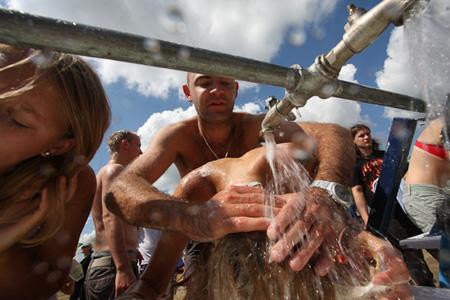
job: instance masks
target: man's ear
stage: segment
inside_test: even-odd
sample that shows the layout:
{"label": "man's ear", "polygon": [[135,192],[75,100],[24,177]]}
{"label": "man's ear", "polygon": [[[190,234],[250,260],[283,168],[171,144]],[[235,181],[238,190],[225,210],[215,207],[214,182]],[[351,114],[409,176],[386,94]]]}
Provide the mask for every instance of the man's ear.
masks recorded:
{"label": "man's ear", "polygon": [[127,139],[125,137],[120,143],[120,148],[125,149],[123,150],[128,150],[129,146],[129,143]]}
{"label": "man's ear", "polygon": [[238,95],[239,85],[237,81],[235,81],[235,97],[236,99]]}
{"label": "man's ear", "polygon": [[187,84],[184,84],[182,87],[184,93],[186,97],[189,102],[192,102],[192,99],[190,94],[190,90]]}
{"label": "man's ear", "polygon": [[65,138],[61,140],[52,145],[48,151],[49,152],[50,152],[52,156],[59,155],[69,152],[74,146],[75,144],[75,140],[72,138]]}

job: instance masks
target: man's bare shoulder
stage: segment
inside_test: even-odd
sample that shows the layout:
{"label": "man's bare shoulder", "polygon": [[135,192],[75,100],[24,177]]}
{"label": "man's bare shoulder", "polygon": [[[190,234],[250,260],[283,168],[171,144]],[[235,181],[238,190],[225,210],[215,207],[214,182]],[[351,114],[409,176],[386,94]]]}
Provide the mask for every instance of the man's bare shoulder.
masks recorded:
{"label": "man's bare shoulder", "polygon": [[97,175],[97,181],[102,181],[111,179],[115,177],[121,172],[125,169],[125,167],[118,163],[114,163],[110,162],[101,168]]}
{"label": "man's bare shoulder", "polygon": [[197,121],[196,117],[170,124],[166,126],[159,130],[154,139],[159,144],[166,144],[176,142],[180,140],[180,138],[186,138],[186,137],[194,134],[196,130],[197,126]]}
{"label": "man's bare shoulder", "polygon": [[247,125],[251,125],[260,126],[262,121],[263,120],[265,115],[263,114],[253,114],[242,112],[238,112],[234,113],[235,118],[241,122],[247,124]]}

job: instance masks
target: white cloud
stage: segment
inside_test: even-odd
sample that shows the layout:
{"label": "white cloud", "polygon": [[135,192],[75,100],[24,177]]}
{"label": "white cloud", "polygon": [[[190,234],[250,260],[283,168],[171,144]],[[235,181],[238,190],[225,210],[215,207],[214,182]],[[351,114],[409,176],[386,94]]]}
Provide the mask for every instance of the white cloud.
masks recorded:
{"label": "white cloud", "polygon": [[[141,138],[144,152],[146,150],[151,140],[159,130],[166,126],[192,117],[196,115],[195,109],[192,105],[188,109],[178,108],[172,110],[168,110],[152,114],[144,124],[136,131]],[[180,178],[174,165],[171,165],[169,168],[154,184],[157,188],[165,192],[172,193],[177,185]],[[240,106],[236,105],[234,110],[240,112],[245,112],[255,114],[262,112],[260,105],[256,103],[250,102]]]}
{"label": "white cloud", "polygon": [[[304,0],[300,1],[282,0],[277,1],[269,0],[230,0],[226,1],[194,0],[149,1],[139,0],[132,1],[112,0],[60,0],[56,1],[50,0],[31,1],[21,0],[10,0],[7,5],[12,8],[35,14],[132,33],[159,39],[251,58],[269,62],[277,53],[287,33],[291,32],[291,39],[298,46],[306,42],[306,26],[312,27],[315,32],[323,32],[320,27],[320,22],[333,11],[337,0]],[[162,97],[167,97],[169,89],[180,87],[184,80],[184,73],[168,70],[106,60],[98,60],[98,69],[105,83],[112,83],[122,78],[130,88],[136,88],[141,94]]]}
{"label": "white cloud", "polygon": [[79,239],[79,243],[88,243],[93,244],[95,240],[95,230],[94,230],[89,233],[82,234]]}
{"label": "white cloud", "polygon": [[[387,50],[388,57],[385,62],[383,70],[377,73],[377,83],[380,88],[421,98],[427,102],[429,111],[433,114],[442,109],[446,96],[450,91],[450,41],[447,36],[450,31],[450,4],[448,0],[439,0],[427,1],[421,0],[419,4],[424,8],[415,12],[413,17],[405,22],[405,26],[394,29],[390,38]],[[414,117],[419,115],[404,111],[386,108],[385,117]]]}
{"label": "white cloud", "polygon": [[[310,121],[321,122],[336,123],[349,128],[351,125],[366,119],[361,116],[361,106],[358,102],[332,97],[325,100],[315,96],[308,100],[307,104],[304,107],[297,109],[296,113],[298,121]],[[357,70],[355,66],[351,64],[348,64],[343,67],[340,72],[339,79],[352,82],[357,82],[354,78]]]}

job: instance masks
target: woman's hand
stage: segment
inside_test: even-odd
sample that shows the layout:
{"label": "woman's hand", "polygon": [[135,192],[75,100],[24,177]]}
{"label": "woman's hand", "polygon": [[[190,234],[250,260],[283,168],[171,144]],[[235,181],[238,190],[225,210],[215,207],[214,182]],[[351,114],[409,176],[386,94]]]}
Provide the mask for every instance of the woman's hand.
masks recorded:
{"label": "woman's hand", "polygon": [[[35,200],[39,202],[39,204],[36,210],[25,215],[12,224],[2,225],[0,228],[0,236],[3,236],[0,240],[0,253],[6,250],[21,240],[44,221],[45,217],[49,211],[51,198],[49,195],[49,190],[47,186],[45,186]],[[67,184],[67,178],[61,175],[57,180],[56,198],[57,197],[67,202],[74,196],[77,185],[77,180],[75,175]]]}

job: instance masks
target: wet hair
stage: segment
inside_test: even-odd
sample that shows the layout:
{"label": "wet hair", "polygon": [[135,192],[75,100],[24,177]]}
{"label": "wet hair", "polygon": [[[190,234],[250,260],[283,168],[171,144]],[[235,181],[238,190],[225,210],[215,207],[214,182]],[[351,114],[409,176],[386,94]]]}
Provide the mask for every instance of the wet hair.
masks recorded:
{"label": "wet hair", "polygon": [[366,285],[370,280],[370,267],[363,253],[362,248],[355,248],[348,252],[347,258],[350,263],[335,265],[326,276],[317,276],[309,263],[302,271],[293,271],[287,262],[279,264],[269,262],[269,244],[265,232],[256,232],[254,233],[245,233],[231,234],[213,243],[205,244],[197,259],[185,272],[191,274],[187,280],[186,299],[302,299],[334,299],[338,298],[347,299],[354,292],[351,287],[361,285]]}
{"label": "wet hair", "polygon": [[[366,125],[361,123],[356,123],[358,124],[353,125],[350,129],[352,136],[353,140],[354,139],[357,133],[362,130],[365,129],[369,131],[369,133],[371,133],[371,129]],[[380,145],[378,141],[372,137],[372,151],[379,151]],[[359,158],[363,157],[363,156],[357,146],[355,144],[356,155],[357,153],[357,158]]]}
{"label": "wet hair", "polygon": [[[49,210],[39,228],[20,241],[21,246],[32,246],[42,243],[53,236],[61,227],[65,218],[64,211],[67,199],[58,199],[57,194],[57,182],[59,176],[64,176],[69,179],[73,177],[88,164],[101,144],[103,136],[110,123],[111,112],[105,92],[97,75],[86,62],[79,57],[72,55],[53,52],[45,53],[39,50],[22,50],[0,44],[0,54],[3,60],[0,64],[0,72],[8,68],[10,71],[16,69],[14,76],[20,77],[23,70],[34,69],[32,75],[24,79],[20,86],[0,96],[0,105],[5,102],[14,101],[14,96],[26,92],[44,81],[50,82],[56,90],[60,92],[60,102],[61,112],[67,120],[68,126],[65,130],[64,138],[73,139],[73,147],[63,154],[45,157],[38,154],[17,164],[0,175],[0,225],[17,223],[22,217],[35,211],[39,204],[37,200],[44,186],[48,188]],[[43,64],[36,64],[36,58],[44,58]],[[1,63],[6,61],[6,67],[1,67]]]}
{"label": "wet hair", "polygon": [[108,142],[109,152],[112,153],[117,152],[121,142],[125,139],[129,142],[132,142],[133,138],[136,134],[134,132],[127,130],[120,130],[115,132],[109,137]]}

